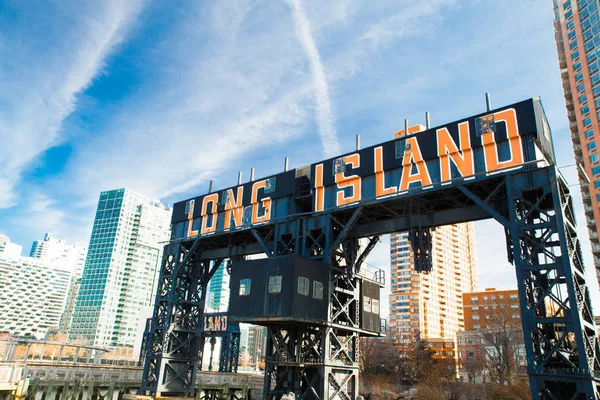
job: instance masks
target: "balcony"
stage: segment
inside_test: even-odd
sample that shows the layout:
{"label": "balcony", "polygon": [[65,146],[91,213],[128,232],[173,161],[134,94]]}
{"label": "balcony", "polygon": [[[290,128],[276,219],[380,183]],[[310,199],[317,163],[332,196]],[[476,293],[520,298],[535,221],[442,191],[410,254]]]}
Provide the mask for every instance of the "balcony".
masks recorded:
{"label": "balcony", "polygon": [[571,133],[578,133],[578,130],[577,123],[574,123],[570,122],[569,125]]}
{"label": "balcony", "polygon": [[579,145],[580,145],[580,136],[578,131],[573,132],[572,130],[571,134],[571,138],[574,144]]}
{"label": "balcony", "polygon": [[563,69],[567,68],[567,62],[565,57],[559,57],[559,66],[562,70]]}
{"label": "balcony", "polygon": [[577,123],[576,117],[576,113],[573,111],[568,111],[567,114],[568,117],[570,122]]}
{"label": "balcony", "polygon": [[565,104],[566,104],[567,109],[571,111],[572,110],[574,109],[574,102],[571,100],[566,100]]}
{"label": "balcony", "polygon": [[584,189],[582,186],[582,193],[581,191],[582,197],[582,199],[588,203],[589,204],[591,198],[589,192],[584,191]]}

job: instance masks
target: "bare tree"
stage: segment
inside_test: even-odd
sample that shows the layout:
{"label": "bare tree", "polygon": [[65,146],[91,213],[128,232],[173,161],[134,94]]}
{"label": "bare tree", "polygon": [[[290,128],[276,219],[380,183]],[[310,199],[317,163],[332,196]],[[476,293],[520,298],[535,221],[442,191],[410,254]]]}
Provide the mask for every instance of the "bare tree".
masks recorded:
{"label": "bare tree", "polygon": [[485,354],[485,366],[491,377],[496,377],[499,384],[511,384],[519,374],[518,353],[523,348],[524,344],[523,334],[518,306],[516,302],[493,303],[479,307],[478,314],[481,328],[478,334],[482,348]]}

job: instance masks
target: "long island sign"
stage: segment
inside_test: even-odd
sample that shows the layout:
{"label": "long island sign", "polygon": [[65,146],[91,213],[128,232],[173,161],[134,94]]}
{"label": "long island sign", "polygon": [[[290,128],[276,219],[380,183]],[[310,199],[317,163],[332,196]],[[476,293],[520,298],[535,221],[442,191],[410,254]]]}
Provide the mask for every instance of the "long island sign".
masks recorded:
{"label": "long island sign", "polygon": [[508,173],[536,162],[554,163],[554,155],[548,125],[539,99],[531,99],[420,132],[402,136],[386,142],[300,168],[203,195],[175,204],[172,218],[174,239],[180,239],[221,234],[285,220],[300,213],[318,213],[406,196],[471,180],[486,179],[491,175]]}

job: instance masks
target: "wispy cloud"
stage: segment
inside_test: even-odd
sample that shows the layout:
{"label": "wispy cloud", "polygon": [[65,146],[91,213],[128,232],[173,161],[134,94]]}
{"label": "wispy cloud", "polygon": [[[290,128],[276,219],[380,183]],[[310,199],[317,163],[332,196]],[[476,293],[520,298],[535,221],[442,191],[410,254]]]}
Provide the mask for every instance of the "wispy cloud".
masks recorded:
{"label": "wispy cloud", "polygon": [[334,156],[340,154],[340,148],[334,124],[334,117],[332,111],[328,85],[323,65],[311,31],[311,27],[306,15],[302,0],[288,0],[292,10],[296,33],[310,64],[313,80],[317,105],[318,124],[324,153],[328,156]]}
{"label": "wispy cloud", "polygon": [[102,69],[106,58],[123,39],[128,28],[142,6],[141,1],[136,0],[106,1],[100,6],[88,7],[86,12],[81,12],[80,4],[48,6],[34,11],[18,10],[16,21],[0,21],[6,28],[0,35],[1,48],[0,63],[0,147],[0,168],[3,176],[0,180],[0,209],[9,207],[17,203],[18,193],[15,189],[25,169],[32,166],[38,156],[49,148],[61,143],[66,138],[61,130],[63,122],[76,108],[78,94],[85,90]]}
{"label": "wispy cloud", "polygon": [[[234,16],[229,11],[230,5],[199,6],[186,9],[177,23],[162,33],[164,40],[148,49],[146,65],[154,75],[152,81],[141,84],[136,91],[117,107],[95,136],[74,144],[75,148],[66,172],[52,182],[54,188],[64,187],[69,197],[83,207],[94,207],[98,191],[119,187],[127,187],[151,198],[168,198],[176,194],[180,197],[191,191],[210,179],[216,179],[216,188],[234,183],[218,179],[223,172],[255,166],[280,146],[285,146],[299,137],[311,117],[311,91],[305,74],[289,74],[295,65],[301,64],[303,57],[294,49],[295,35],[284,27],[290,22],[282,20],[249,33],[245,25],[247,13],[254,12],[260,19],[265,11],[245,1],[236,3]],[[261,40],[277,32],[280,41]],[[104,84],[111,84],[108,76]]]}
{"label": "wispy cloud", "polygon": [[430,24],[432,20],[441,19],[440,10],[444,7],[454,4],[456,0],[431,0],[433,1],[422,2],[422,1],[403,4],[396,13],[386,16],[376,23],[362,35],[361,39],[370,41],[376,45],[387,43],[394,39],[401,37],[415,36],[424,32]]}

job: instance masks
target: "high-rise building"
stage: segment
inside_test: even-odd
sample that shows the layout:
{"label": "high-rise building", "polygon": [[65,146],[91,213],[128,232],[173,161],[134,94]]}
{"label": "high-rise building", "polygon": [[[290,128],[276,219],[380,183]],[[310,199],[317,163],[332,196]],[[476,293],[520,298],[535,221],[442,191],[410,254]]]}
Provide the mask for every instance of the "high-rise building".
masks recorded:
{"label": "high-rise building", "polygon": [[80,276],[86,260],[87,249],[83,243],[77,242],[71,245],[65,241],[54,238],[50,233],[46,233],[43,240],[34,241],[30,253],[30,257],[38,258],[47,261],[52,264],[57,265],[61,265],[70,270],[76,275]]}
{"label": "high-rise building", "polygon": [[70,329],[75,305],[81,282],[81,276],[85,262],[87,251],[85,244],[78,242],[71,244],[65,241],[53,237],[50,233],[46,233],[43,240],[34,241],[30,253],[30,257],[39,259],[45,261],[46,265],[70,271],[71,275],[71,281],[63,314],[60,319],[60,323],[58,327],[59,332],[64,333],[68,333]]}
{"label": "high-rise building", "polygon": [[74,311],[77,299],[81,285],[81,275],[74,274],[71,270],[71,282],[69,288],[64,310],[63,314],[61,315],[60,322],[58,327],[58,331],[68,335],[72,324]]}
{"label": "high-rise building", "polygon": [[20,257],[22,252],[23,247],[19,245],[15,244],[10,241],[9,237],[3,234],[0,234],[0,255],[7,257]]}
{"label": "high-rise building", "polygon": [[583,167],[590,181],[589,183],[580,176],[580,185],[593,256],[593,260],[597,275],[600,279],[600,241],[598,235],[600,220],[600,160],[597,145],[600,141],[599,115],[600,111],[600,5],[598,0],[553,0],[555,17],[554,25],[559,64],[573,148],[576,162]]}
{"label": "high-rise building", "polygon": [[164,243],[169,240],[171,210],[166,208],[161,204],[151,204],[148,199],[128,189],[104,191],[100,195],[81,283],[73,315],[73,321],[69,335],[69,339],[81,339],[90,344],[109,347],[132,346],[135,340],[139,313],[142,308],[152,305]]}
{"label": "high-rise building", "polygon": [[473,222],[439,227],[432,233],[432,248],[433,268],[430,273],[417,273],[414,268],[414,255],[406,232],[392,234],[390,239],[391,245],[391,283],[389,299],[389,333],[397,342],[404,343],[412,340],[417,335],[425,339],[455,339],[457,331],[464,328],[464,319],[462,307],[462,293],[475,291],[477,284],[477,272],[475,258],[475,248]]}
{"label": "high-rise building", "polygon": [[209,295],[208,307],[209,311],[219,312],[228,310],[230,291],[230,276],[226,269],[225,263],[222,263],[210,280],[208,297]]}
{"label": "high-rise building", "polygon": [[16,336],[32,336],[38,339],[44,339],[49,331],[57,329],[64,310],[71,279],[71,274],[68,270],[53,266],[45,261],[36,258],[24,257],[7,257],[0,253],[0,331],[7,331]]}
{"label": "high-rise building", "polygon": [[266,327],[260,326],[250,325],[248,331],[248,340],[247,349],[252,358],[254,362],[257,362],[264,359],[266,354],[266,349],[268,332]]}

